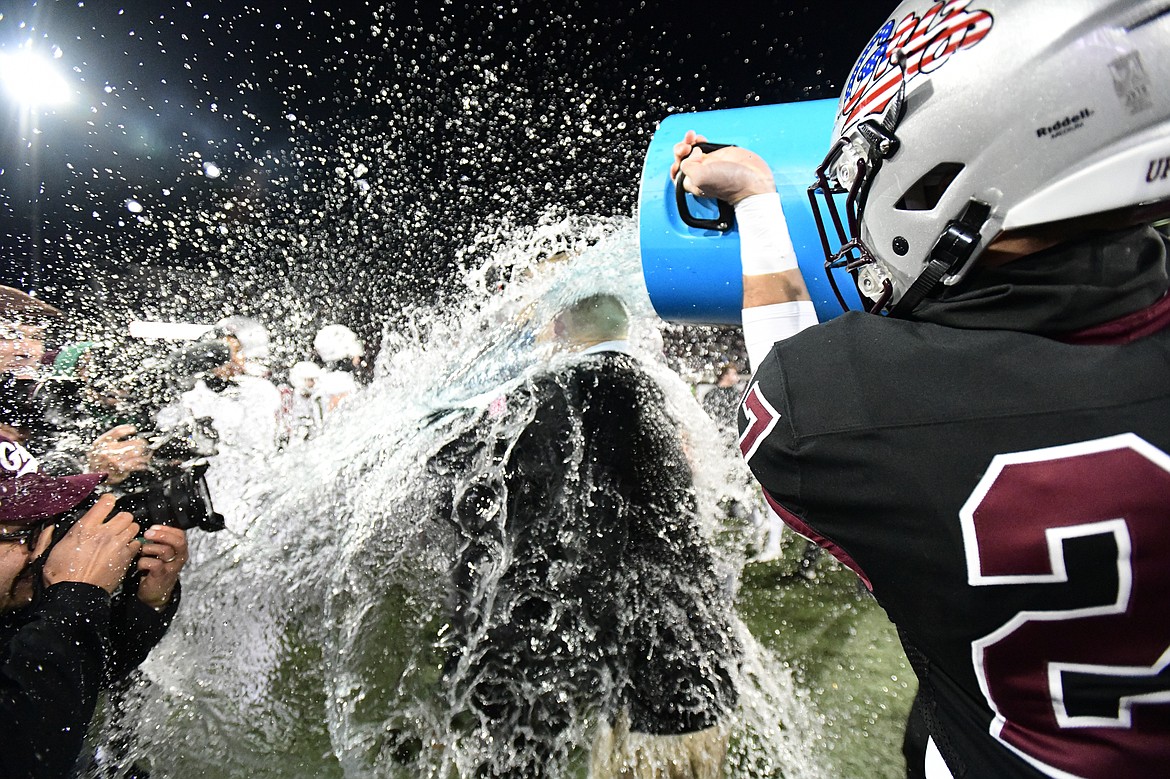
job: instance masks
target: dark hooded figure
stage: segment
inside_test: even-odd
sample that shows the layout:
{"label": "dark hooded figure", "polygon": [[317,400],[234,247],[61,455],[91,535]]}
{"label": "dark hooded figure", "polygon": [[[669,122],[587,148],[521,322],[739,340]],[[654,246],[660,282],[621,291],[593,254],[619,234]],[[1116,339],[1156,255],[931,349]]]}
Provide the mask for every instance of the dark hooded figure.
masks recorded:
{"label": "dark hooded figure", "polygon": [[641,744],[642,753],[663,754],[662,743],[691,763],[706,763],[716,776],[726,747],[720,719],[737,700],[733,680],[738,646],[729,628],[730,595],[717,575],[709,547],[698,526],[692,476],[677,424],[667,414],[662,390],[626,349],[628,317],[620,299],[596,294],[571,305],[556,318],[553,338],[573,353],[494,402],[483,413],[474,435],[452,444],[434,463],[438,469],[458,474],[449,512],[460,542],[452,572],[453,602],[447,680],[457,713],[492,739],[478,763],[478,775],[522,777],[559,776],[575,736],[572,728],[592,714],[603,722],[593,755],[595,773],[629,758],[614,755],[624,745]]}

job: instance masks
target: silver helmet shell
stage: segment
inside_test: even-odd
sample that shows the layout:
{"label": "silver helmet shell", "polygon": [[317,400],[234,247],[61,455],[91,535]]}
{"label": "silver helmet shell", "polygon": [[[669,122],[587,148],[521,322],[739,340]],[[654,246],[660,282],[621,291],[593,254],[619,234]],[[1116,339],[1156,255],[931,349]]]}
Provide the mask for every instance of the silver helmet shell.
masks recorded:
{"label": "silver helmet shell", "polygon": [[997,235],[1010,231],[1170,200],[1170,57],[1170,4],[1163,0],[912,0],[900,4],[860,56],[843,89],[834,129],[834,144],[809,197],[847,195],[848,205],[818,219],[828,226],[835,218],[844,228],[834,240],[823,227],[826,255],[853,272],[860,291],[878,308],[894,308],[927,270],[949,230],[973,202],[987,207],[971,224],[971,245],[935,268],[938,283],[958,284]]}

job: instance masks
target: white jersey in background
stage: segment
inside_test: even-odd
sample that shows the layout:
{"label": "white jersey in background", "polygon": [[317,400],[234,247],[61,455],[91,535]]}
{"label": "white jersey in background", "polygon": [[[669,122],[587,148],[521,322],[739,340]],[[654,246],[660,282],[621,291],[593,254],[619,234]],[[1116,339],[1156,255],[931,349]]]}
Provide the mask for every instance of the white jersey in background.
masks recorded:
{"label": "white jersey in background", "polygon": [[323,372],[317,381],[314,390],[323,411],[327,413],[338,406],[346,398],[356,392],[357,386],[353,373],[339,370],[328,370]]}
{"label": "white jersey in background", "polygon": [[277,450],[281,403],[280,391],[269,380],[254,376],[242,375],[234,378],[226,390],[219,393],[213,391],[201,380],[180,398],[184,408],[194,417],[209,417],[218,435],[218,454],[210,458],[210,465],[206,477],[214,506],[224,516],[229,528],[239,529],[242,512],[241,498],[247,484]]}

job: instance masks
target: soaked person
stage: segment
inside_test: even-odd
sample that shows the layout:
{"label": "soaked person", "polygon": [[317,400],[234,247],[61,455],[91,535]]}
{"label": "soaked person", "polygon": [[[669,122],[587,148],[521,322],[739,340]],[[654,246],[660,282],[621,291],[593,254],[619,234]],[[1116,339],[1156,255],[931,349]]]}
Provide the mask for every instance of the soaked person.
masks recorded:
{"label": "soaked person", "polygon": [[774,510],[861,575],[896,626],[920,681],[916,713],[927,742],[908,768],[926,777],[1128,777],[1161,775],[1170,759],[1170,689],[1165,604],[1170,596],[1170,308],[1166,238],[1149,225],[1170,214],[1170,14],[1164,1],[955,0],[944,4],[916,0],[899,5],[859,58],[841,97],[829,152],[811,189],[829,264],[850,271],[865,308],[818,325],[786,230],[771,172],[760,158],[743,149],[696,150],[692,132],[674,149],[689,189],[732,202],[743,236],[744,330],[755,374],[740,411],[741,449]]}
{"label": "soaked person", "polygon": [[7,777],[67,777],[75,764],[100,690],[123,677],[140,664],[164,634],[179,604],[178,577],[188,554],[184,532],[175,528],[153,526],[142,535],[130,514],[116,511],[113,495],[91,499],[102,474],[54,477],[39,473],[37,459],[19,443],[0,436],[0,725],[6,734],[0,753],[0,775]]}
{"label": "soaked person", "polygon": [[697,521],[691,472],[676,423],[668,416],[662,391],[626,349],[628,315],[619,298],[601,294],[577,301],[555,318],[552,337],[564,351],[548,368],[489,405],[477,440],[456,442],[436,465],[465,474],[450,505],[461,547],[452,574],[455,593],[447,677],[453,697],[491,740],[477,771],[481,776],[562,776],[572,727],[599,713],[604,721],[594,747],[594,776],[620,775],[659,758],[686,777],[717,776],[726,745],[720,722],[737,697],[732,681],[737,651],[728,621],[731,605]]}

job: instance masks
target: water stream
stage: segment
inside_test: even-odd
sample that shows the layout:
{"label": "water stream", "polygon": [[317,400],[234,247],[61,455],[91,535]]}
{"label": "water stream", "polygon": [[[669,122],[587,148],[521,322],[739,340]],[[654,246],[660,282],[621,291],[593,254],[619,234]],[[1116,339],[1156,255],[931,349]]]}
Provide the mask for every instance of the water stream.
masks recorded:
{"label": "water stream", "polygon": [[[598,290],[621,296],[632,313],[632,348],[665,392],[669,412],[682,424],[692,462],[701,524],[730,594],[744,564],[750,528],[726,517],[726,500],[754,501],[743,465],[700,408],[689,386],[663,360],[659,327],[641,283],[634,224],[625,219],[549,223],[511,236],[487,263],[466,275],[462,306],[415,311],[415,328],[386,338],[374,380],[353,403],[335,413],[322,433],[239,475],[227,532],[193,535],[193,559],[184,575],[183,606],[170,632],[145,665],[146,681],[134,690],[133,752],[151,766],[152,777],[451,777],[465,775],[481,750],[499,748],[459,723],[457,696],[444,685],[442,647],[454,541],[450,528],[436,519],[439,494],[426,463],[446,442],[467,433],[469,416],[457,410],[540,368],[548,357],[532,337],[564,303]],[[732,627],[744,649],[736,681],[740,701],[729,719],[731,738],[723,776],[816,778],[826,774],[808,757],[821,737],[819,718],[793,683],[792,672],[731,613]],[[597,719],[584,713],[569,729],[570,775],[584,775]],[[560,251],[573,256],[565,262],[532,263]]]}
{"label": "water stream", "polygon": [[[491,745],[460,716],[461,703],[443,678],[453,539],[426,463],[446,444],[469,431],[466,411],[543,367],[548,358],[534,337],[564,304],[591,291],[617,294],[633,313],[633,350],[660,386],[687,439],[701,527],[726,584],[728,617],[742,649],[724,778],[894,777],[910,673],[880,612],[848,579],[794,580],[790,566],[746,562],[758,546],[756,527],[728,505],[755,506],[756,493],[733,445],[701,411],[690,386],[721,360],[711,332],[662,357],[680,330],[655,318],[641,280],[634,213],[642,158],[657,121],[671,113],[829,96],[875,25],[855,19],[845,26],[815,6],[728,15],[670,4],[422,3],[389,0],[341,4],[120,3],[27,4],[0,15],[0,34],[31,28],[60,46],[83,80],[82,103],[45,121],[41,170],[24,176],[48,215],[42,261],[47,292],[57,286],[80,336],[122,337],[129,319],[211,323],[230,313],[254,316],[271,328],[275,366],[309,357],[311,334],[326,322],[347,322],[380,348],[374,380],[314,438],[220,475],[228,530],[194,534],[177,620],[123,700],[103,710],[93,736],[100,755],[123,764],[123,741],[152,778],[463,777]],[[584,710],[567,731],[570,777],[586,775],[598,717]]]}

